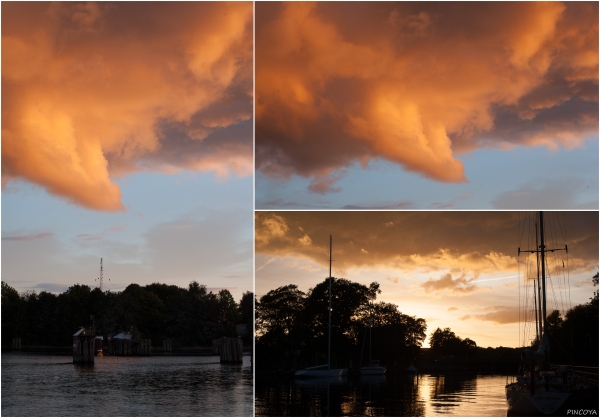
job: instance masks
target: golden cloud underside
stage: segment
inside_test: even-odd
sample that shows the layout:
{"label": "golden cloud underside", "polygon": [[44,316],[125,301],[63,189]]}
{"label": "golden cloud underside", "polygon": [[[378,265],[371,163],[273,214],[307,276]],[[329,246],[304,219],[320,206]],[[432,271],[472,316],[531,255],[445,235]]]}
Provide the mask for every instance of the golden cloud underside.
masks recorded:
{"label": "golden cloud underside", "polygon": [[[110,178],[138,170],[178,171],[183,169],[247,175],[252,172],[252,137],[222,139],[202,142],[213,133],[252,118],[252,3],[143,2],[139,3],[68,3],[10,2],[2,4],[2,182],[23,179],[41,185],[49,192],[91,209],[106,210],[122,210],[120,189]],[[175,126],[185,140],[164,133]]]}
{"label": "golden cloud underside", "polygon": [[[274,257],[301,257],[324,266],[328,264],[329,235],[333,236],[335,265],[342,271],[352,268],[369,267],[376,268],[381,267],[402,270],[422,269],[426,271],[445,270],[451,272],[453,276],[434,281],[428,285],[432,289],[448,285],[466,291],[470,290],[472,276],[467,281],[460,274],[468,271],[471,275],[513,271],[517,270],[517,238],[523,225],[523,213],[512,212],[407,212],[256,212],[255,217],[255,237],[256,253]],[[594,269],[598,262],[598,212],[567,212],[563,214],[549,213],[547,219],[557,215],[568,227],[569,265],[571,271]],[[524,247],[530,244],[523,242]]]}
{"label": "golden cloud underside", "polygon": [[345,3],[333,2],[265,2],[256,4],[256,163],[259,170],[272,177],[287,178],[294,174],[314,178],[310,190],[319,193],[339,190],[331,185],[343,174],[343,168],[358,162],[365,165],[372,159],[385,158],[425,177],[444,182],[465,182],[464,166],[455,155],[480,148],[510,148],[518,146],[578,147],[587,136],[598,133],[598,3],[527,2],[507,3],[481,2],[474,3],[360,2]]}

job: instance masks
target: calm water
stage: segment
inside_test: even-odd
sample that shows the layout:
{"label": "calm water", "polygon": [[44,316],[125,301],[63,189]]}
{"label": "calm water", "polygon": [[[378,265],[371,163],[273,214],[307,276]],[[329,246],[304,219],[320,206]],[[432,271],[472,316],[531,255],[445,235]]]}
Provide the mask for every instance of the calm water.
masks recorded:
{"label": "calm water", "polygon": [[256,416],[451,416],[507,416],[507,410],[504,389],[506,382],[506,376],[478,376],[465,374],[460,376],[438,375],[420,375],[416,377],[402,376],[378,376],[342,379],[270,380],[261,379],[256,381]]}
{"label": "calm water", "polygon": [[180,357],[164,356],[142,357],[96,357],[94,367],[74,366],[71,356],[16,354],[2,354],[1,363],[1,416],[253,416],[253,380],[249,357],[244,357],[243,365],[220,365],[218,357]]}

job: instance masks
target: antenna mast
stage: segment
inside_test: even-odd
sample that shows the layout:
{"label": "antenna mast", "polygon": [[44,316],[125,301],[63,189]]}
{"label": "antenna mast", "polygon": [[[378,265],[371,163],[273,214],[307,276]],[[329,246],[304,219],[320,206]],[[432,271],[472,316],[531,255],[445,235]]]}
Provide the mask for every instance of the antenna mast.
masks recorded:
{"label": "antenna mast", "polygon": [[99,281],[99,287],[102,292],[103,278],[103,260],[101,257],[100,266],[100,275],[98,279]]}

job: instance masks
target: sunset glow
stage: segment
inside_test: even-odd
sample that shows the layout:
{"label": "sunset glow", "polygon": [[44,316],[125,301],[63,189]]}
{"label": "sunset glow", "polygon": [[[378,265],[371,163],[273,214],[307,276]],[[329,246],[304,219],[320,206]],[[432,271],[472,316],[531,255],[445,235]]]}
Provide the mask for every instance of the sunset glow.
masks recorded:
{"label": "sunset glow", "polygon": [[[523,281],[524,266],[517,264],[517,248],[525,213],[511,212],[257,212],[255,220],[256,264],[256,293],[258,297],[280,286],[295,284],[305,292],[328,276],[329,234],[333,236],[333,277],[341,277],[367,285],[374,281],[380,283],[382,292],[377,299],[397,305],[402,313],[427,319],[429,334],[438,327],[449,327],[463,338],[471,338],[481,346],[518,346],[519,337],[519,274]],[[586,303],[593,294],[592,276],[598,271],[598,212],[575,212],[557,213],[549,212],[548,219],[555,219],[566,225],[569,251],[567,264],[571,289],[571,304]],[[555,278],[554,285],[558,293],[559,279]],[[562,275],[562,270],[553,274]]]}

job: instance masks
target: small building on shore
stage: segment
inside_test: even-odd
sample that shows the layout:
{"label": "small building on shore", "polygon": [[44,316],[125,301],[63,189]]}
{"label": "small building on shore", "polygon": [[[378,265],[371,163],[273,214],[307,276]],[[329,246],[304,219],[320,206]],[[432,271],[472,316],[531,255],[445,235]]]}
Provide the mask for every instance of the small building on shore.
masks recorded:
{"label": "small building on shore", "polygon": [[112,336],[108,336],[108,351],[110,355],[119,356],[128,356],[132,355],[133,349],[133,343],[132,334],[128,332],[122,332]]}
{"label": "small building on shore", "polygon": [[151,339],[144,339],[134,340],[131,332],[121,332],[121,333],[108,337],[108,351],[109,355],[120,356],[149,355],[151,355]]}

